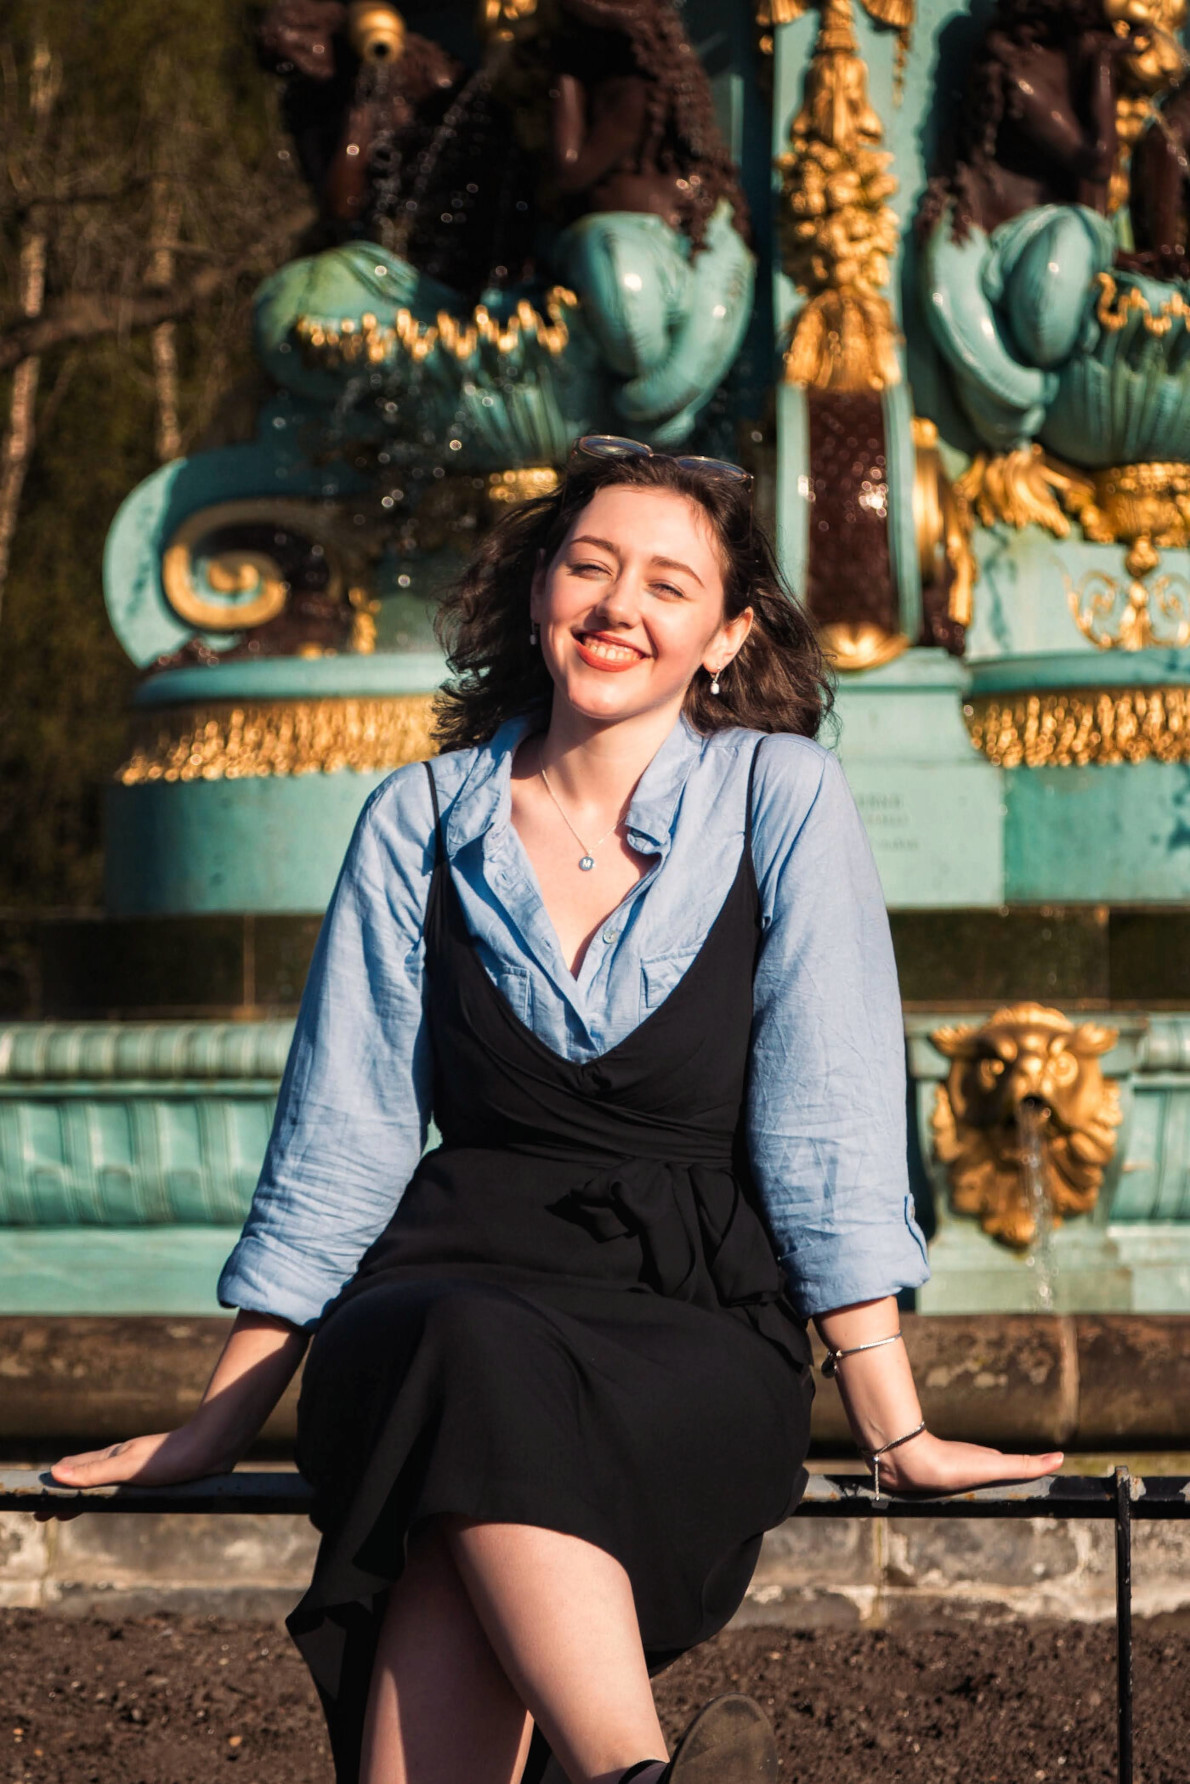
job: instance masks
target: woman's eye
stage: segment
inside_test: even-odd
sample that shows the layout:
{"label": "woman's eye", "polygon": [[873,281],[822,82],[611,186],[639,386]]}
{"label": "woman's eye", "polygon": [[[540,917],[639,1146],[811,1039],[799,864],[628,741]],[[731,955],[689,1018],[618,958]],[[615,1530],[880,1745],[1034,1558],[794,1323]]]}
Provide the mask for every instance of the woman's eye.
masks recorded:
{"label": "woman's eye", "polygon": [[685,599],[684,591],[672,585],[662,582],[656,582],[651,585],[655,591],[680,599]]}
{"label": "woman's eye", "polygon": [[606,566],[596,562],[582,562],[570,565],[572,573],[577,574],[592,572],[606,574]]}

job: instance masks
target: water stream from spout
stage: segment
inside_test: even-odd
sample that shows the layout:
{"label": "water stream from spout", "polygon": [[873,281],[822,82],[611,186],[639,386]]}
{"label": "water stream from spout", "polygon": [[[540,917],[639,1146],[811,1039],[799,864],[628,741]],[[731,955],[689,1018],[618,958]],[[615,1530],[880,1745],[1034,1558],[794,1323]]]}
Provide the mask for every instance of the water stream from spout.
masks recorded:
{"label": "water stream from spout", "polygon": [[[384,243],[394,252],[403,255],[425,199],[432,175],[449,141],[463,134],[471,110],[488,97],[491,85],[490,71],[482,64],[463,84],[435,129],[429,143],[415,161],[409,194],[399,212],[392,222]],[[451,222],[450,215],[443,222]]]}
{"label": "water stream from spout", "polygon": [[1044,1104],[1033,1098],[1027,1098],[1018,1106],[1017,1119],[1021,1176],[1026,1207],[1032,1218],[1033,1232],[1026,1255],[1026,1267],[1033,1273],[1034,1303],[1039,1311],[1050,1312],[1054,1310],[1057,1267],[1053,1244],[1054,1223],[1053,1210],[1047,1186],[1042,1137],[1050,1114]]}

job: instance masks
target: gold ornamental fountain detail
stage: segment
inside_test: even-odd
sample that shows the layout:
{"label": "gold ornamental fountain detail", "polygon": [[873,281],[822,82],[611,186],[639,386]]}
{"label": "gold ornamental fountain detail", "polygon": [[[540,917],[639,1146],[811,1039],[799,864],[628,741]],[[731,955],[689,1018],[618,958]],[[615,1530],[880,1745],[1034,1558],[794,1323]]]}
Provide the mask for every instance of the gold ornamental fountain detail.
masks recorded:
{"label": "gold ornamental fountain detail", "polygon": [[898,188],[889,170],[893,155],[882,149],[883,127],[868,98],[866,66],[858,53],[849,0],[826,0],[814,53],[806,77],[804,102],[791,125],[789,149],[776,160],[782,177],[781,248],[783,269],[807,300],[794,322],[785,357],[785,380],[827,391],[878,391],[899,382],[898,335],[887,296],[891,260],[898,248],[898,218],[886,201]]}
{"label": "gold ornamental fountain detail", "polygon": [[1096,1204],[1106,1168],[1114,1154],[1122,1116],[1118,1084],[1104,1076],[1100,1061],[1117,1042],[1118,1031],[1097,1022],[1074,1023],[1059,1011],[1031,1002],[998,1009],[984,1024],[941,1027],[931,1032],[930,1041],[951,1063],[947,1079],[937,1090],[932,1126],[935,1153],[947,1169],[952,1210],[977,1218],[986,1233],[1016,1250],[1028,1247],[1038,1235],[1038,1219],[1026,1190],[1023,1154],[1030,1129],[1039,1137],[1041,1174],[1051,1219],[1088,1213]]}

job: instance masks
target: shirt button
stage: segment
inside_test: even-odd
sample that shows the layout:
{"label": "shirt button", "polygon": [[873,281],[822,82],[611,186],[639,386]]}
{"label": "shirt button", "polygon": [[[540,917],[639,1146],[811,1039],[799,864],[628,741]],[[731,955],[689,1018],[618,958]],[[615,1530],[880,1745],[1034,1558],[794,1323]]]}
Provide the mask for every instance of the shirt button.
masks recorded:
{"label": "shirt button", "polygon": [[603,932],[602,939],[605,944],[611,944],[618,938],[619,930],[615,928],[610,928]]}

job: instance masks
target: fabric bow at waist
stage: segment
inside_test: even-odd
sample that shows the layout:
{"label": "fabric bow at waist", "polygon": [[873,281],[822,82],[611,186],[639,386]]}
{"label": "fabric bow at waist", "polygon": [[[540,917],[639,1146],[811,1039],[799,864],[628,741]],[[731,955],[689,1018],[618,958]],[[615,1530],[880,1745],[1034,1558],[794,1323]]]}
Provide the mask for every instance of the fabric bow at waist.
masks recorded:
{"label": "fabric bow at waist", "polygon": [[600,1241],[633,1236],[640,1240],[644,1278],[660,1294],[708,1307],[736,1305],[774,1299],[781,1291],[780,1271],[760,1217],[742,1193],[729,1165],[679,1164],[645,1159],[620,1161],[551,1205],[551,1212],[576,1221]]}

